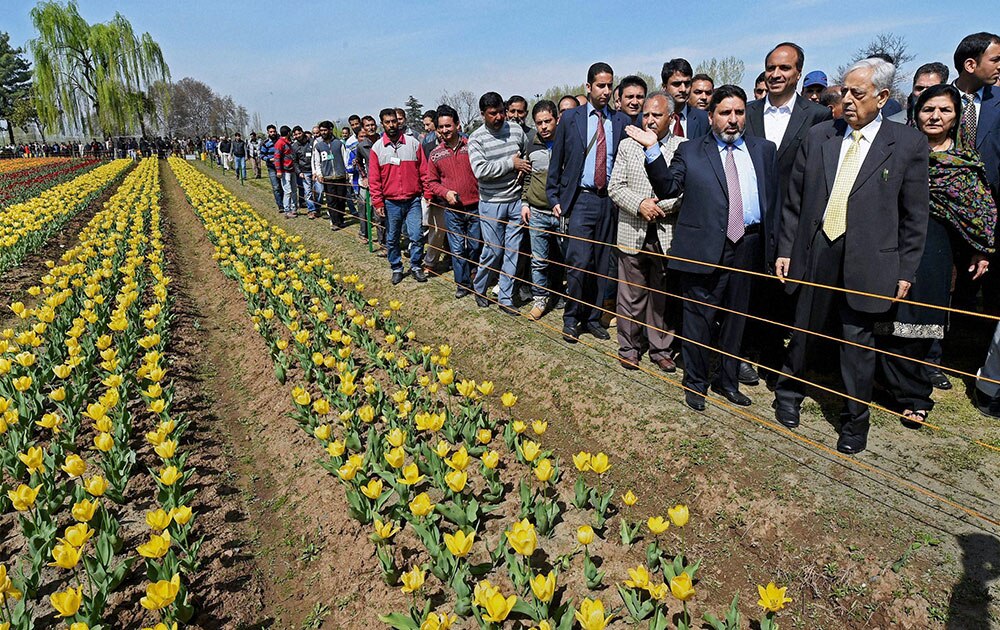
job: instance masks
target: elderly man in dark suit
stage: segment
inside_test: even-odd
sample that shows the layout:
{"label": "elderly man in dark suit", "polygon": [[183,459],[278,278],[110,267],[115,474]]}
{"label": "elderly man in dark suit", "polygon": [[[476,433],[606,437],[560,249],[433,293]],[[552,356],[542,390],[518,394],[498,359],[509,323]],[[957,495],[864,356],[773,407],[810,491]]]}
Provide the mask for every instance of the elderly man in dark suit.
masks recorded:
{"label": "elderly man in dark suit", "polygon": [[672,242],[669,268],[681,272],[681,289],[684,300],[682,324],[685,400],[692,409],[703,411],[709,382],[709,361],[714,337],[723,354],[719,371],[712,382],[712,390],[733,404],[747,407],[752,401],[739,391],[737,358],[746,318],[728,311],[746,313],[750,297],[751,276],[720,267],[761,271],[771,214],[777,211],[777,169],[775,144],[761,138],[744,137],[746,96],[741,88],[729,84],[715,89],[708,108],[712,133],[678,146],[669,168],[660,150],[655,133],[631,128],[626,132],[646,148],[648,176],[658,199],[671,198],[683,194]]}
{"label": "elderly man in dark suit", "polygon": [[619,142],[625,137],[624,128],[632,122],[626,114],[611,110],[608,105],[612,93],[614,77],[612,68],[607,63],[599,62],[589,67],[587,81],[588,103],[563,113],[558,124],[551,152],[546,193],[555,218],[565,217],[569,237],[565,257],[567,268],[567,302],[564,314],[564,340],[574,344],[582,330],[600,339],[609,339],[610,335],[600,324],[600,311],[595,308],[606,291],[606,281],[590,272],[608,275],[617,221],[616,211],[608,196],[608,186]]}
{"label": "elderly man in dark suit", "polygon": [[[768,139],[777,146],[779,209],[783,203],[785,191],[799,147],[813,125],[833,119],[829,109],[797,94],[797,87],[804,65],[804,50],[793,42],[783,42],[774,47],[765,57],[765,78],[768,88],[766,97],[747,103],[746,135]],[[780,285],[772,280],[754,279],[751,313],[772,321],[791,324],[795,302],[782,291]],[[773,324],[751,321],[746,345],[750,353],[758,356],[761,364],[776,371],[781,366],[787,329]],[[780,211],[774,213],[768,232],[769,240],[764,244],[766,272],[773,272],[781,220]],[[758,379],[754,369],[747,363],[740,363],[740,381],[747,384],[755,384]]]}
{"label": "elderly man in dark suit", "polygon": [[[880,109],[888,100],[895,70],[893,65],[875,57],[857,62],[848,69],[843,79],[844,119],[814,126],[798,153],[785,199],[775,272],[780,280],[800,280],[862,292],[851,293],[786,283],[788,292],[799,290],[795,326],[820,332],[830,314],[838,320],[842,338],[859,345],[840,344],[840,369],[847,397],[837,449],[851,455],[866,449],[875,362],[873,324],[891,308],[893,299],[905,299],[916,272],[925,243],[929,209],[927,137],[904,125],[883,120]],[[797,427],[804,387],[796,378],[804,374],[807,339],[805,333],[793,332],[775,392],[776,417],[785,427]]]}

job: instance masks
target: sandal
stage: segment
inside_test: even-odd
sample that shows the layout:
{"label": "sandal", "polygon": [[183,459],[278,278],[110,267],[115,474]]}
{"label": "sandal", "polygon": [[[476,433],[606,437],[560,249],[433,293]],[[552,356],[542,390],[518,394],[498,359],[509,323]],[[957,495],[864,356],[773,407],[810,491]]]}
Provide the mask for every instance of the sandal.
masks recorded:
{"label": "sandal", "polygon": [[901,424],[905,427],[911,429],[918,430],[925,426],[928,415],[928,410],[904,410],[902,415],[904,416],[901,420]]}

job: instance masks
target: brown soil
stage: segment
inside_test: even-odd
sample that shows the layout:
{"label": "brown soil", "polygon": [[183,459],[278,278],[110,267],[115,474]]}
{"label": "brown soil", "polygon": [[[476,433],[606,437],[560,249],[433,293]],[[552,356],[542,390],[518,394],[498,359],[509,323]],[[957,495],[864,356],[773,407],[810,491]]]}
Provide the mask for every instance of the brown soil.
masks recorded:
{"label": "brown soil", "polygon": [[[470,299],[455,301],[446,277],[421,286],[409,280],[393,288],[384,259],[373,257],[354,237],[354,228],[331,234],[326,221],[284,220],[275,213],[267,179],[240,184],[198,164],[237,194],[347,270],[357,270],[374,296],[401,299],[420,340],[454,344],[453,362],[466,377],[496,380],[498,389],[513,389],[521,397],[515,409],[520,417],[549,419],[551,428],[542,441],[565,461],[577,450],[605,450],[613,455],[613,480],[619,488],[633,487],[640,497],[641,515],[657,514],[677,502],[689,503],[693,514],[686,540],[691,557],[704,559],[697,609],[719,612],[739,590],[743,612],[756,617],[754,584],[775,581],[790,585],[789,595],[795,600],[785,618],[795,627],[820,628],[836,627],[927,628],[985,628],[999,625],[996,573],[988,569],[1000,562],[997,529],[903,486],[902,479],[997,518],[998,458],[957,438],[929,431],[909,432],[879,413],[869,452],[858,461],[875,468],[873,472],[712,404],[704,415],[685,409],[678,388],[651,375],[623,373],[613,358],[615,341],[568,346],[559,341],[558,311],[542,320],[548,327],[477,309]],[[805,408],[801,435],[831,447],[836,437],[828,422],[830,401]],[[771,419],[769,394],[763,385],[747,390],[757,403],[749,410],[758,418]],[[890,567],[924,536],[941,541],[909,553],[895,572]],[[997,428],[979,422],[970,434],[996,440]],[[959,392],[940,394],[942,409],[959,403]]]}

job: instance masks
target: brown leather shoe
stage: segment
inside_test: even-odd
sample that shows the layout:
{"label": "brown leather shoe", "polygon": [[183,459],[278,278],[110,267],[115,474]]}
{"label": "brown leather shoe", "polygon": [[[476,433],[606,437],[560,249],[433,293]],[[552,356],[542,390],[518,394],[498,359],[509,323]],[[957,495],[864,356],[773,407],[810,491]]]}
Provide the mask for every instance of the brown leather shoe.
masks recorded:
{"label": "brown leather shoe", "polygon": [[663,372],[672,373],[676,371],[676,364],[670,357],[664,357],[653,361]]}
{"label": "brown leather shoe", "polygon": [[639,368],[636,362],[630,360],[619,356],[619,361],[622,367],[627,370],[638,370]]}
{"label": "brown leather shoe", "polygon": [[529,320],[536,321],[540,319],[544,315],[545,311],[544,306],[535,303],[530,311],[527,316]]}

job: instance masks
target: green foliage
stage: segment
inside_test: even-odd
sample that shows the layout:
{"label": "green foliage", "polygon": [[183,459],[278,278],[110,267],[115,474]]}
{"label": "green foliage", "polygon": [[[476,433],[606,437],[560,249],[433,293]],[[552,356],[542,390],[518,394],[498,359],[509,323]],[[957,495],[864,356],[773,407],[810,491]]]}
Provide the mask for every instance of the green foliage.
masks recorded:
{"label": "green foliage", "polygon": [[5,120],[11,144],[14,142],[13,131],[14,127],[21,127],[25,125],[30,117],[30,107],[26,107],[30,99],[31,75],[30,65],[21,48],[14,48],[10,45],[8,33],[4,32],[0,34],[0,119]]}
{"label": "green foliage", "polygon": [[724,85],[740,85],[743,81],[745,70],[745,65],[743,61],[734,56],[729,56],[721,59],[713,58],[701,62],[695,68],[695,74],[705,74],[713,78],[715,86]]}

